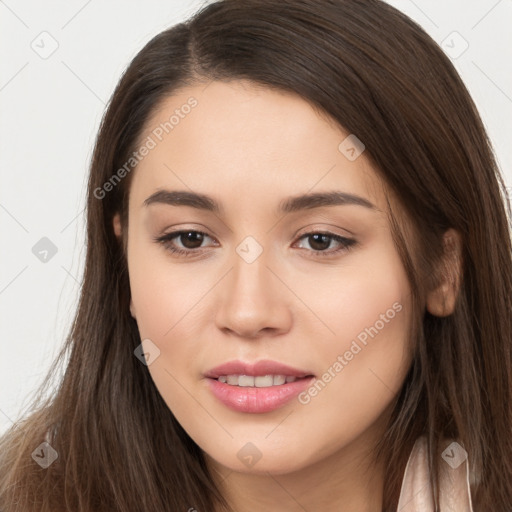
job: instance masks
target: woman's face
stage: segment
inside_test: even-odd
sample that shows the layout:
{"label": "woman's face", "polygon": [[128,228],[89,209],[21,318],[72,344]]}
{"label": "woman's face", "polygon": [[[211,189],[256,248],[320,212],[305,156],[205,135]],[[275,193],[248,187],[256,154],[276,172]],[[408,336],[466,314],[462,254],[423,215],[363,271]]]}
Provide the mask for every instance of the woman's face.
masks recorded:
{"label": "woman's face", "polygon": [[132,300],[131,311],[136,319],[152,379],[178,421],[214,464],[237,471],[287,473],[309,466],[361,442],[368,447],[378,439],[386,416],[409,368],[408,334],[410,310],[408,281],[391,235],[383,186],[359,143],[296,95],[254,87],[250,82],[216,82],[185,88],[162,103],[147,124],[138,153],[141,159],[133,175],[129,201],[128,262]]}

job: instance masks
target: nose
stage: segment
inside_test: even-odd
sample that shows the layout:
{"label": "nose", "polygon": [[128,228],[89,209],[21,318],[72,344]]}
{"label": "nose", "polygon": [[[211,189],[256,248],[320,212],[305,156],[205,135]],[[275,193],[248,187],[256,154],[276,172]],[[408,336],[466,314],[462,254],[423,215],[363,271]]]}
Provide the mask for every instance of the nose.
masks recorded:
{"label": "nose", "polygon": [[217,291],[216,302],[216,325],[220,330],[244,338],[254,339],[282,334],[290,330],[292,322],[292,313],[291,308],[292,294],[277,276],[276,268],[269,268],[265,252],[250,264],[236,254],[233,258],[233,265],[231,269],[222,281]]}

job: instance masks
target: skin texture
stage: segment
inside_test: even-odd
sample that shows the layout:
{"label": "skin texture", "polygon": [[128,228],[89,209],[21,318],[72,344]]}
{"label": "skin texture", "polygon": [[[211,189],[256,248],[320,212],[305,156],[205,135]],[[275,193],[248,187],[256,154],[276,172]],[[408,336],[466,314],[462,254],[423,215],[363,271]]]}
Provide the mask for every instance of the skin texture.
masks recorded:
{"label": "skin texture", "polygon": [[[371,462],[371,449],[382,434],[392,399],[398,392],[411,362],[408,335],[410,311],[408,280],[390,234],[384,185],[364,154],[351,162],[337,147],[349,135],[297,95],[257,87],[244,81],[215,82],[185,88],[165,100],[147,123],[142,140],[192,96],[199,102],[141,161],[134,172],[129,201],[128,262],[132,298],[131,313],[136,319],[142,340],[149,339],[161,352],[147,367],[159,392],[180,423],[203,451],[230,504],[238,511],[281,510],[380,511],[384,468]],[[395,304],[395,313],[353,358],[306,405],[295,399],[273,412],[258,414],[235,412],[218,401],[210,392],[203,374],[217,365],[235,359],[252,362],[267,358],[300,368],[321,378],[361,333],[375,324]],[[328,206],[284,214],[276,211],[282,199],[301,194],[336,190],[355,194],[372,202],[374,210],[357,205]],[[144,205],[144,200],[159,189],[193,191],[210,195],[222,205],[218,214],[186,206]],[[175,255],[153,238],[182,229],[207,232],[201,247],[190,257]],[[333,253],[342,246],[332,238],[325,257],[304,234],[328,232],[356,240],[355,246]],[[235,250],[248,235],[254,238],[264,251],[249,264]],[[427,298],[427,306],[444,315],[450,306],[449,286]],[[248,442],[256,446],[261,458],[250,468],[236,455]],[[166,243],[185,249],[183,237]],[[113,222],[118,237],[122,234],[118,215]]]}

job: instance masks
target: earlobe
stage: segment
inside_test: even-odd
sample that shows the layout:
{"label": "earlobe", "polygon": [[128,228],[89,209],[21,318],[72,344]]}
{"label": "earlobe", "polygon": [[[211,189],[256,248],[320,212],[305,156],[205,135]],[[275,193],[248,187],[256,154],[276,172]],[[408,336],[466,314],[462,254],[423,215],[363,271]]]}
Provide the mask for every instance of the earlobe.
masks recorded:
{"label": "earlobe", "polygon": [[461,278],[462,266],[461,256],[462,252],[462,242],[460,234],[453,229],[448,229],[444,235],[444,250],[445,254],[439,270],[439,277],[437,286],[427,294],[426,305],[428,312],[435,316],[441,317],[448,316],[453,313],[458,293]]}

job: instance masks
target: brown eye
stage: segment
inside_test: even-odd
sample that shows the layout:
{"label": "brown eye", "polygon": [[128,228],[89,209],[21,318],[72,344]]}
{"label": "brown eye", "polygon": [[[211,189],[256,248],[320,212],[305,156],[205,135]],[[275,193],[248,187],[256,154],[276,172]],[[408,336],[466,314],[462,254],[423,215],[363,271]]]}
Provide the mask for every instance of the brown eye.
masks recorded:
{"label": "brown eye", "polygon": [[[324,232],[314,232],[305,234],[300,237],[301,242],[302,241],[306,240],[309,247],[299,247],[301,248],[308,249],[316,256],[331,256],[343,251],[349,250],[352,247],[357,244],[357,240],[343,237],[332,233]],[[335,246],[334,250],[330,245],[334,242]],[[336,249],[336,243],[338,246]]]}
{"label": "brown eye", "polygon": [[328,249],[330,245],[332,239],[329,235],[323,234],[312,234],[308,235],[308,239],[310,247],[315,250],[322,251]]}
{"label": "brown eye", "polygon": [[195,230],[182,230],[163,235],[154,239],[158,243],[163,245],[169,252],[182,256],[193,256],[198,254],[203,247],[204,240],[212,237],[203,232]]}
{"label": "brown eye", "polygon": [[179,234],[176,238],[178,238],[183,246],[188,249],[195,249],[201,247],[204,238],[204,234],[200,232],[194,231],[187,231]]}

